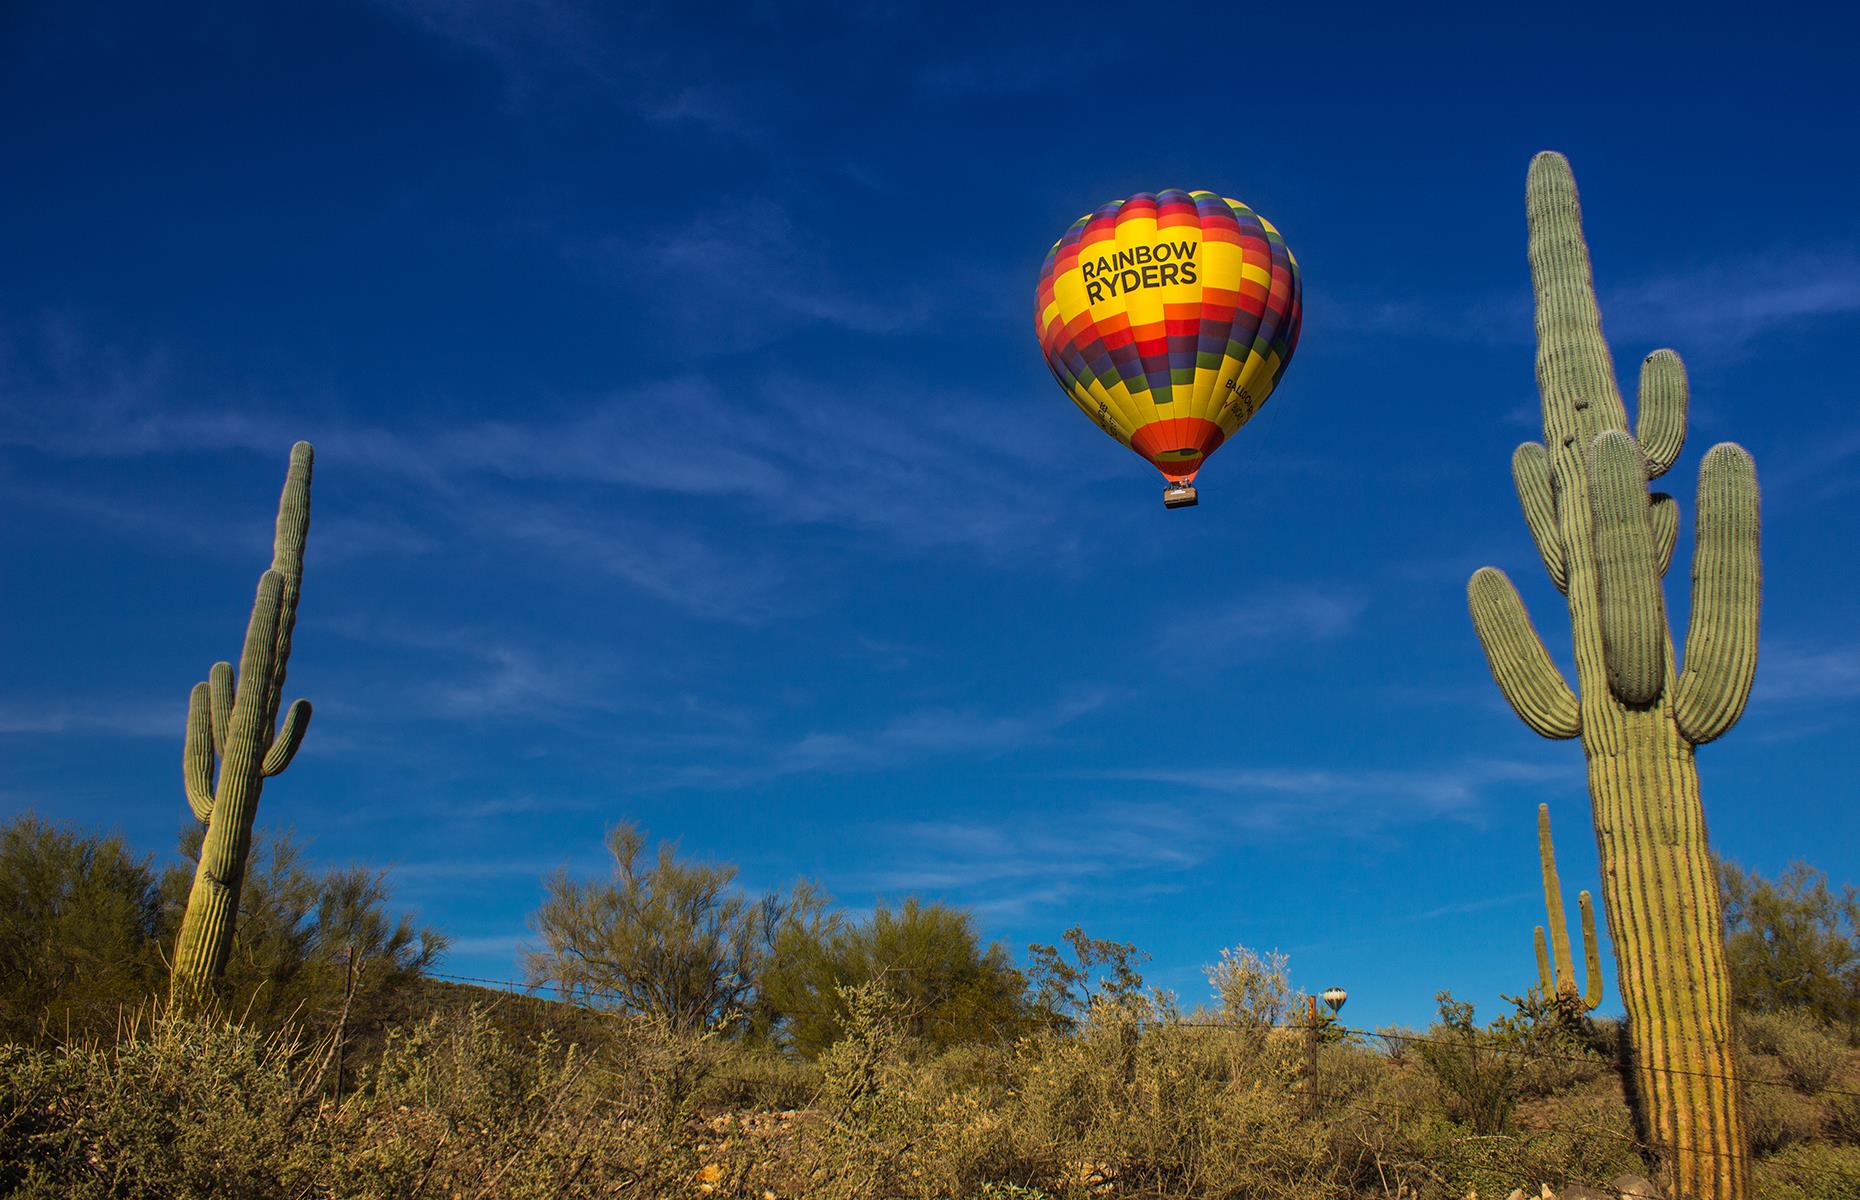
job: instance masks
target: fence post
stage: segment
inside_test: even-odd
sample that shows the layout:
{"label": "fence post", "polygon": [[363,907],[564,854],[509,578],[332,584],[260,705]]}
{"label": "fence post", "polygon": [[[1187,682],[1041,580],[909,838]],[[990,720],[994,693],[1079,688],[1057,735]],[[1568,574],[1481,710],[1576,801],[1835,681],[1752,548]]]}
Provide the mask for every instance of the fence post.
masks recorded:
{"label": "fence post", "polygon": [[1307,1036],[1307,1045],[1305,1109],[1307,1116],[1315,1116],[1318,1109],[1318,1077],[1320,1017],[1317,1006],[1317,997],[1308,995],[1306,1028]]}

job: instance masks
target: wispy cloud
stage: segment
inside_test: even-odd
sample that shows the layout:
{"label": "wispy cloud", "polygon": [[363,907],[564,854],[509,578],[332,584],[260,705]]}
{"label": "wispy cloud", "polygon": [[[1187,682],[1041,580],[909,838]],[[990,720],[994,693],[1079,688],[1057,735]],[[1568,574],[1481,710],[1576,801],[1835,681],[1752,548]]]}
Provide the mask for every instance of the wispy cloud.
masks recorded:
{"label": "wispy cloud", "polygon": [[1344,768],[1281,766],[1135,767],[1081,773],[1081,777],[1158,785],[1237,798],[1240,803],[1224,806],[1222,819],[1232,828],[1261,833],[1297,833],[1319,828],[1347,828],[1358,834],[1369,834],[1400,822],[1444,817],[1467,818],[1476,817],[1488,792],[1507,785],[1537,786],[1569,783],[1570,769],[1521,761],[1480,759],[1409,768]]}
{"label": "wispy cloud", "polygon": [[[727,511],[740,522],[837,526],[913,552],[956,546],[1002,558],[1038,546],[1045,561],[1063,561],[1078,548],[1069,494],[1058,486],[1018,489],[1007,503],[1002,492],[1053,452],[1038,418],[962,392],[932,392],[908,379],[874,379],[857,395],[790,373],[764,373],[752,391],[729,396],[710,380],[686,377],[594,397],[522,402],[537,418],[450,426],[412,422],[394,430],[305,411],[287,416],[255,402],[207,410],[174,404],[164,373],[107,367],[120,356],[99,354],[103,367],[86,367],[76,334],[61,328],[54,336],[0,343],[0,443],[61,457],[99,458],[244,450],[273,458],[300,436],[316,442],[322,462],[363,469],[374,484],[414,490],[430,528],[380,506],[335,514],[357,541],[346,552],[420,553],[458,536],[498,536],[586,563],[699,615],[744,619],[764,610],[780,585],[781,567],[771,559],[725,553],[711,516]],[[48,493],[37,499],[86,519],[164,526],[177,540],[200,542],[175,504],[140,504],[125,514],[109,499]],[[674,497],[698,496],[740,506],[647,521],[614,503],[589,503],[587,485]],[[1100,466],[1071,472],[1047,461],[1050,477],[1090,479]],[[869,403],[871,389],[889,396],[881,410]]]}
{"label": "wispy cloud", "polygon": [[[1606,335],[1620,347],[1671,345],[1690,358],[1739,357],[1757,340],[1779,329],[1823,319],[1860,313],[1860,252],[1848,245],[1815,250],[1773,249],[1650,276],[1625,284],[1610,284],[1606,270],[1597,286]],[[1329,324],[1347,332],[1500,345],[1529,343],[1534,335],[1530,294],[1521,286],[1468,301],[1446,303],[1413,297],[1338,296],[1316,291],[1308,309],[1313,324]]]}
{"label": "wispy cloud", "polygon": [[570,246],[570,257],[585,260],[619,286],[634,289],[649,285],[656,305],[674,314],[684,330],[706,349],[714,349],[723,329],[733,350],[744,351],[805,326],[821,324],[860,334],[893,334],[923,326],[934,313],[930,292],[919,286],[860,287],[846,280],[836,266],[836,257],[798,227],[785,206],[766,198],[745,200],[705,214],[682,225],[642,238],[633,233],[608,235],[587,246]]}
{"label": "wispy cloud", "polygon": [[1164,806],[1150,806],[1138,812],[1121,805],[1097,804],[1065,821],[1024,817],[991,823],[979,819],[901,822],[876,829],[875,843],[895,849],[866,870],[843,877],[840,884],[882,896],[931,895],[958,899],[985,921],[1013,921],[1064,904],[1114,878],[1127,896],[1135,887],[1168,891],[1176,885],[1163,876],[1188,871],[1202,862],[1212,849],[1189,813]]}
{"label": "wispy cloud", "polygon": [[[953,897],[989,921],[1016,921],[1065,905],[1116,880],[1121,893],[1173,891],[1182,877],[1229,847],[1261,838],[1334,834],[1341,826],[1361,837],[1406,822],[1469,818],[1487,793],[1503,788],[1569,783],[1570,771],[1514,762],[1472,761],[1432,767],[1348,770],[1294,767],[1190,770],[1142,769],[1083,773],[1082,778],[1160,784],[1170,789],[1170,799],[1152,802],[1099,802],[1065,820],[1030,817],[903,822],[882,827],[874,843],[889,848],[864,872],[841,877],[837,884],[891,897],[913,894]],[[1477,908],[1516,903],[1532,894],[1522,893],[1419,913],[1409,919],[1432,920]]]}
{"label": "wispy cloud", "polygon": [[609,87],[625,81],[627,57],[617,53],[617,46],[593,17],[598,10],[560,0],[379,0],[383,7],[409,21],[414,27],[460,49],[482,56],[497,68],[514,98],[522,101],[546,85],[557,89],[568,83]]}
{"label": "wispy cloud", "polygon": [[187,709],[185,693],[169,699],[126,702],[112,700],[35,702],[0,704],[0,736],[13,735],[57,736],[62,735],[99,735],[111,737],[174,738],[178,741],[183,733]]}
{"label": "wispy cloud", "polygon": [[1354,630],[1367,606],[1367,600],[1353,589],[1329,589],[1305,586],[1276,588],[1249,598],[1172,620],[1160,633],[1159,653],[1164,661],[1201,662],[1250,653],[1268,653],[1290,641],[1329,641],[1345,636]]}
{"label": "wispy cloud", "polygon": [[1440,906],[1399,918],[1411,922],[1418,922],[1438,920],[1446,917],[1464,915],[1519,904],[1542,896],[1541,891],[1525,890],[1502,895]]}
{"label": "wispy cloud", "polygon": [[1860,312],[1860,255],[1851,246],[1818,250],[1772,251],[1658,276],[1624,287],[1604,290],[1603,311],[1608,331],[1632,342],[1672,344],[1694,354],[1729,355],[1740,353],[1753,341],[1783,326]]}
{"label": "wispy cloud", "polygon": [[988,713],[970,709],[932,708],[905,713],[876,728],[847,731],[817,731],[745,756],[736,763],[711,763],[674,768],[658,782],[662,788],[734,789],[788,776],[868,772],[898,769],[916,762],[949,757],[988,757],[1045,743],[1068,724],[1105,707],[1111,696],[1102,689],[1073,694],[1037,710],[1010,714]]}
{"label": "wispy cloud", "polygon": [[[491,718],[551,722],[590,712],[613,711],[617,665],[561,645],[539,646],[518,641],[505,632],[460,626],[417,625],[391,619],[351,617],[318,622],[317,629],[359,641],[415,654],[432,665],[426,670],[389,676],[409,679],[404,685],[373,688],[359,707],[352,702],[345,715],[416,714],[474,720]],[[405,691],[418,690],[418,704],[409,704]]]}
{"label": "wispy cloud", "polygon": [[1780,639],[1767,642],[1761,649],[1752,702],[1792,705],[1860,699],[1860,644],[1845,640],[1834,640],[1822,645]]}

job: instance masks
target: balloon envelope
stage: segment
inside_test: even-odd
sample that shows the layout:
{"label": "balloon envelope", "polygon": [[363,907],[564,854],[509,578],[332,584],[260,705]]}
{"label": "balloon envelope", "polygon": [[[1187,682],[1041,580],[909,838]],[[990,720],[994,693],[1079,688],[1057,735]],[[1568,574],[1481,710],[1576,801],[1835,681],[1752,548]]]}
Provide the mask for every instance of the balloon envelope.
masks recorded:
{"label": "balloon envelope", "polygon": [[1299,266],[1274,227],[1243,204],[1207,191],[1167,190],[1113,202],[1075,221],[1048,253],[1036,294],[1036,328],[1048,365],[1069,397],[1108,434],[1149,461],[1173,484],[1189,484],[1210,455],[1257,411],[1274,389],[1297,345],[1302,315]]}

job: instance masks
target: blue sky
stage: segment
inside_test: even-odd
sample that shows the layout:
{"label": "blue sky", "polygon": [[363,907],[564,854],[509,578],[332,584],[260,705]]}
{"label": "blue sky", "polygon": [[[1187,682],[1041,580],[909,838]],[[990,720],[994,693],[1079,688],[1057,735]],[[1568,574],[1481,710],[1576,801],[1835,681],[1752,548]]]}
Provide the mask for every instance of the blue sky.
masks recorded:
{"label": "blue sky", "polygon": [[[1081,8],[574,6],[552,0],[328,2],[309,6],[7,5],[0,37],[0,809],[112,829],[167,857],[187,812],[178,774],[186,692],[216,658],[236,656],[292,440],[318,446],[314,520],[288,693],[318,706],[299,761],[266,789],[260,824],[294,826],[320,862],[392,864],[397,899],[456,938],[446,970],[506,978],[549,869],[600,870],[603,829],[628,818],[769,888],[810,876],[852,910],[911,894],[960,902],[1015,951],[1076,925],[1150,950],[1153,981],[1203,999],[1200,967],[1234,944],[1286,950],[1302,987],[1348,986],[1356,1022],[1425,1021],[1442,987],[1487,1006],[1532,982],[1536,804],[1554,811],[1567,893],[1597,884],[1580,749],[1531,735],[1498,698],[1465,615],[1464,580],[1483,563],[1510,570],[1563,662],[1568,635],[1510,492],[1508,454],[1537,427],[1521,190],[1533,151],[1566,151],[1581,184],[1608,332],[1621,363],[1670,344],[1693,375],[1692,435],[1671,480],[1689,522],[1698,456],[1718,439],[1746,444],[1764,481],[1766,604],[1758,687],[1743,724],[1700,756],[1715,847],[1769,873],[1802,856],[1840,880],[1860,879],[1853,750],[1860,709],[1860,434],[1850,356],[1860,324],[1860,176],[1851,29],[1774,20],[1759,30],[1673,27],[1629,10],[1559,28],[1333,10],[1299,19]],[[1169,186],[1221,189],[1275,221],[1306,272],[1304,340],[1279,392],[1203,473],[1200,509],[1165,513],[1154,473],[1080,417],[1049,377],[1031,333],[1031,292],[1044,251],[1074,217],[1106,200]],[[1674,570],[1668,603],[1683,621],[1686,573]]]}

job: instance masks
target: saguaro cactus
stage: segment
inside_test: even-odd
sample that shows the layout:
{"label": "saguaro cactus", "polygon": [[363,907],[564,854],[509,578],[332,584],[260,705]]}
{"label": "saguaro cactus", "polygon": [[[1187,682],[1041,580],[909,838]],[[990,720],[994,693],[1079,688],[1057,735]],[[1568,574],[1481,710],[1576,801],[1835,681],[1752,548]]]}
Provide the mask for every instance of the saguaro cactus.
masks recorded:
{"label": "saguaro cactus", "polygon": [[208,827],[175,950],[171,980],[176,992],[197,990],[223,973],[232,943],[240,893],[263,780],[286,769],[300,745],[311,718],[310,702],[299,699],[290,706],[280,727],[277,716],[291,645],[309,517],[313,451],[307,441],[294,445],[277,517],[273,565],[261,577],[242,652],[236,683],[230,662],[215,663],[207,681],[196,684],[190,696],[183,759],[184,788],[194,815]]}
{"label": "saguaro cactus", "polygon": [[1535,927],[1534,940],[1542,994],[1556,1003],[1560,1012],[1575,1018],[1599,1006],[1603,987],[1591,896],[1586,889],[1578,895],[1587,985],[1579,992],[1555,859],[1548,804],[1539,805],[1538,822],[1540,861],[1550,933],[1548,944],[1544,925]]}
{"label": "saguaro cactus", "polygon": [[1719,897],[1699,794],[1694,748],[1723,734],[1742,712],[1755,672],[1760,584],[1758,493],[1754,465],[1742,447],[1721,443],[1706,454],[1700,469],[1691,615],[1681,671],[1664,615],[1662,577],[1670,562],[1679,519],[1671,496],[1647,493],[1647,483],[1673,465],[1684,439],[1688,383],[1678,355],[1663,349],[1647,357],[1641,370],[1637,422],[1632,435],[1602,332],[1574,179],[1563,156],[1544,152],[1530,165],[1527,205],[1545,443],[1519,446],[1511,466],[1527,524],[1551,579],[1568,599],[1579,696],[1553,663],[1509,578],[1494,568],[1480,569],[1468,584],[1471,614],[1495,680],[1525,723],[1546,738],[1582,738],[1608,919],[1628,1023],[1630,1083],[1643,1136],[1659,1150],[1676,1196],[1739,1200],[1748,1193],[1747,1145],[1733,1073],[1730,998]]}

